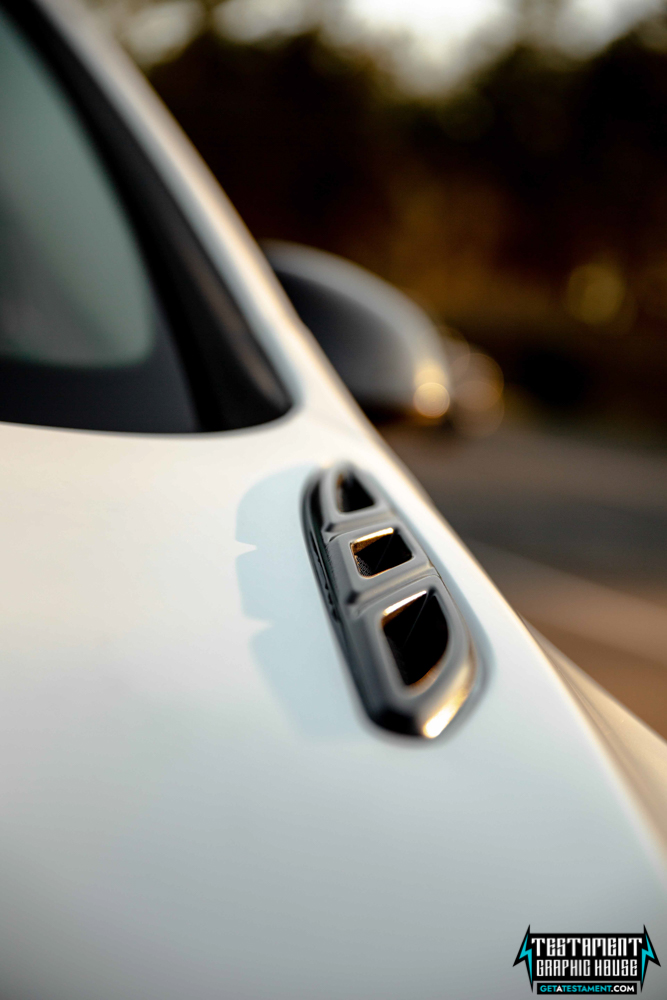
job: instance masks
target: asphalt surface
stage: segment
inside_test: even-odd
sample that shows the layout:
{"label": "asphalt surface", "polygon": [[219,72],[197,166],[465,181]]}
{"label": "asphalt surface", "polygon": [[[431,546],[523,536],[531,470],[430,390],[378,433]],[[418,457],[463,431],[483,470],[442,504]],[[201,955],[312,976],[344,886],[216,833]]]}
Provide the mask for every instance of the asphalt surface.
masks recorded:
{"label": "asphalt surface", "polygon": [[439,428],[415,428],[399,425],[383,426],[382,433],[516,609],[558,647],[653,728],[667,738],[667,452],[623,447],[507,424],[489,438],[467,441]]}

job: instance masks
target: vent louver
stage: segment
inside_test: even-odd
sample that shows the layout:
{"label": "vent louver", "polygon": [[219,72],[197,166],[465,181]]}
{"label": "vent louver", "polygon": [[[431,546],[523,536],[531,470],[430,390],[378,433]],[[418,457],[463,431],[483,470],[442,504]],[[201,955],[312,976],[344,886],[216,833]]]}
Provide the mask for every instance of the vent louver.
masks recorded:
{"label": "vent louver", "polygon": [[443,658],[448,642],[448,628],[446,619],[435,594],[431,592],[424,591],[407,600],[397,609],[388,609],[383,616],[383,629],[403,683],[407,686],[412,686],[424,680]]}
{"label": "vent louver", "polygon": [[327,471],[310,489],[305,504],[306,525],[313,552],[313,560],[327,605],[340,638],[341,644],[368,715],[379,725],[396,732],[431,738],[438,735],[459,711],[475,687],[477,665],[468,630],[447,588],[418,541],[371,478],[348,466]]}
{"label": "vent louver", "polygon": [[362,538],[352,543],[351,547],[359,573],[365,577],[372,577],[407,562],[412,557],[412,553],[403,540],[399,532],[390,527],[381,531]]}
{"label": "vent louver", "polygon": [[339,474],[337,481],[337,505],[339,510],[344,513],[348,513],[364,509],[374,505],[374,500],[354,474],[350,472]]}

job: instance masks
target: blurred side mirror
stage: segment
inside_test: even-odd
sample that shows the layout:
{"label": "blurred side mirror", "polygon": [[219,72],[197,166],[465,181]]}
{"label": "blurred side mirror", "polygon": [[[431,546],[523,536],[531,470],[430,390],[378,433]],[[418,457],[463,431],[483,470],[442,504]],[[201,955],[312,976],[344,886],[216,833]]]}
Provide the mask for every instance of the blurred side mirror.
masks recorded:
{"label": "blurred side mirror", "polygon": [[292,243],[269,241],[263,247],[273,269],[303,322],[313,333],[342,379],[364,409],[376,415],[403,415],[440,420],[448,412],[451,396],[450,370],[443,344],[437,329],[424,311],[397,289],[360,267],[334,255]]}

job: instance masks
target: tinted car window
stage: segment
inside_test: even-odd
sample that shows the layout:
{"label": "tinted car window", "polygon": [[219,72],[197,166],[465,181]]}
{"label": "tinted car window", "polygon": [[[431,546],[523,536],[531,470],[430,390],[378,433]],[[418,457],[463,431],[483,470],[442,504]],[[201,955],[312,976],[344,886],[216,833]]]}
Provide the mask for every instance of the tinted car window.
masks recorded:
{"label": "tinted car window", "polygon": [[186,432],[248,426],[278,417],[289,408],[289,399],[247,324],[163,183],[120,117],[36,5],[9,1],[10,17],[0,9],[0,377],[0,420],[67,427],[140,432]]}
{"label": "tinted car window", "polygon": [[190,391],[160,312],[143,260],[119,200],[90,141],[65,95],[9,20],[0,12],[0,249],[0,420],[122,430],[187,431],[198,429],[198,419]]}

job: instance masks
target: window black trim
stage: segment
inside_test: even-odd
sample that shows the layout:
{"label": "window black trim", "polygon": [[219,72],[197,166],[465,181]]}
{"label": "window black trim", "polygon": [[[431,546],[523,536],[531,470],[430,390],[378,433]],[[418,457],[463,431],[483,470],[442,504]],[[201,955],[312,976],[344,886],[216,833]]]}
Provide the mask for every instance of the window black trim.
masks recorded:
{"label": "window black trim", "polygon": [[171,328],[190,381],[202,430],[215,431],[253,426],[282,417],[293,403],[240,309],[156,169],[116,109],[41,8],[29,0],[0,0],[0,5],[7,11],[59,80],[78,111],[116,187],[129,216]]}

